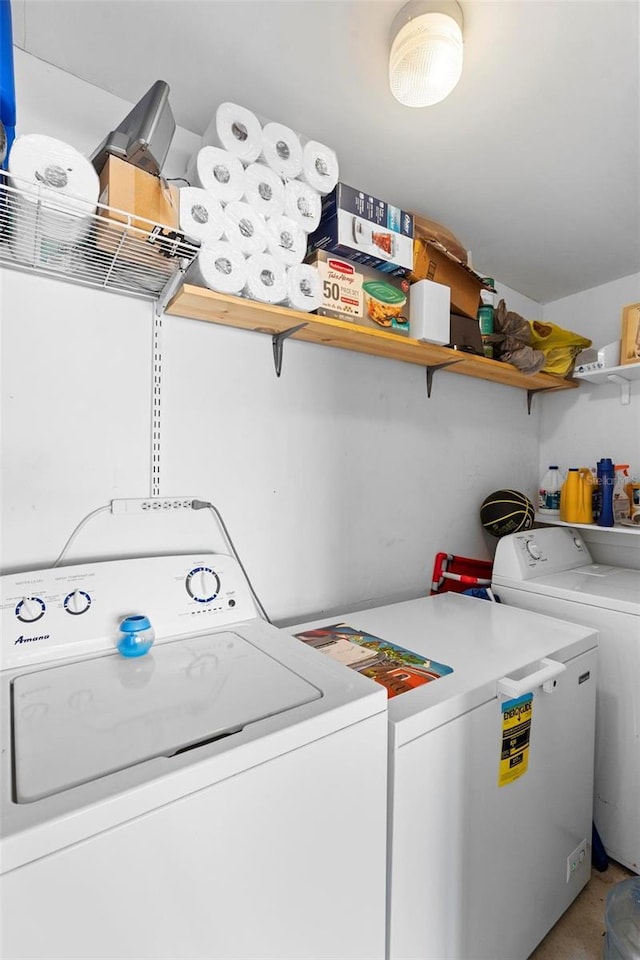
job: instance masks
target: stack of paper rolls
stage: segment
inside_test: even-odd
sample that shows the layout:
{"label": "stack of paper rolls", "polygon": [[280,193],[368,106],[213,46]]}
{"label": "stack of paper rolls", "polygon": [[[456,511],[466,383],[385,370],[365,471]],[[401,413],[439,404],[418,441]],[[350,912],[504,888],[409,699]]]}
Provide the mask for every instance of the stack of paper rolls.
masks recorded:
{"label": "stack of paper rolls", "polygon": [[[322,196],[331,192],[340,178],[336,151],[316,140],[307,140],[285,124],[265,120],[244,106],[227,101],[218,107],[203,136],[201,146],[189,163],[187,178],[191,187],[210,193],[222,209],[221,242],[228,244],[227,248],[245,258],[247,279],[242,291],[243,296],[269,303],[283,303],[295,309],[310,311],[319,306],[321,289],[316,268],[301,265],[307,250],[307,236],[318,227],[322,210]],[[222,292],[238,293],[224,277],[239,277],[238,262],[234,257],[233,269],[226,273],[219,266],[225,259],[216,246],[216,258],[206,249],[211,243],[202,228],[202,256],[207,259],[204,269],[191,271],[191,278]],[[194,235],[193,216],[185,216],[184,231],[189,225]],[[220,218],[214,215],[211,235],[219,228]],[[192,212],[194,204],[185,199],[184,207]],[[196,217],[202,214],[196,203]]]}

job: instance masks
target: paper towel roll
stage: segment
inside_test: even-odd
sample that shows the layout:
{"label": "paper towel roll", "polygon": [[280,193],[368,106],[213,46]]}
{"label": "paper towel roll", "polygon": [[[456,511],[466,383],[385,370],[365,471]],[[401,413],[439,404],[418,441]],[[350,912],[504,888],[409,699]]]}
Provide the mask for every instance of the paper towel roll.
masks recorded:
{"label": "paper towel roll", "polygon": [[72,146],[54,138],[33,134],[20,136],[14,141],[9,158],[9,182],[17,191],[10,243],[13,254],[20,260],[55,269],[68,269],[78,256],[77,246],[87,237],[99,197],[99,179],[91,163]]}
{"label": "paper towel roll", "polygon": [[317,268],[307,264],[300,264],[287,269],[287,305],[299,311],[310,312],[316,310],[323,302],[321,277]]}
{"label": "paper towel roll", "polygon": [[305,257],[307,249],[307,238],[305,233],[295,221],[285,215],[268,219],[267,224],[267,251],[287,266],[299,264]]}
{"label": "paper towel roll", "polygon": [[205,146],[192,156],[187,171],[186,178],[192,186],[200,187],[206,190],[222,203],[226,203],[238,200],[242,197],[245,191],[244,169],[239,159],[224,149],[212,146]]}
{"label": "paper towel roll", "polygon": [[220,239],[223,235],[224,223],[223,209],[219,201],[204,189],[195,187],[186,187],[179,190],[179,223],[180,229],[188,239],[209,243]]}
{"label": "paper towel roll", "polygon": [[220,145],[246,164],[254,162],[262,152],[262,126],[254,113],[246,108],[231,102],[225,102],[219,106],[202,139],[203,145]]}
{"label": "paper towel roll", "polygon": [[280,176],[286,179],[293,179],[301,173],[303,156],[301,143],[297,134],[288,127],[278,123],[270,122],[265,125],[262,134],[262,160]]}
{"label": "paper towel roll", "polygon": [[337,155],[334,150],[318,141],[311,140],[304,143],[303,148],[302,170],[299,177],[323,195],[332,191],[339,179],[339,167]]}
{"label": "paper towel roll", "polygon": [[316,190],[308,184],[298,180],[291,180],[285,184],[285,214],[296,222],[307,233],[313,232],[319,226],[322,210],[322,204],[320,196]]}
{"label": "paper towel roll", "polygon": [[241,252],[233,248],[228,241],[220,240],[202,246],[196,259],[187,274],[186,280],[197,285],[203,285],[215,291],[230,294],[240,294],[244,287],[247,279],[246,260]]}
{"label": "paper towel roll", "polygon": [[278,175],[264,163],[255,163],[248,166],[245,171],[245,199],[252,207],[267,218],[280,216],[284,209],[284,184]]}
{"label": "paper towel roll", "polygon": [[237,249],[247,256],[263,252],[267,245],[267,232],[266,223],[263,216],[244,201],[235,201],[226,205],[224,212],[224,234],[227,240]]}
{"label": "paper towel roll", "polygon": [[283,302],[287,296],[287,273],[286,268],[283,264],[270,254],[255,254],[247,259],[246,263],[247,273],[247,283],[243,294],[248,298],[267,303],[274,304]]}

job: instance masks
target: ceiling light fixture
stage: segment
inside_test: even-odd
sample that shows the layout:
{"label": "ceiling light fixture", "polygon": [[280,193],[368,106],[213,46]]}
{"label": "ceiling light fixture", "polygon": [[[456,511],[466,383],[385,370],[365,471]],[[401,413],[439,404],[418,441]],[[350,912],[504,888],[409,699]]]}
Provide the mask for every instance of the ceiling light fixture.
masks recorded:
{"label": "ceiling light fixture", "polygon": [[392,94],[403,105],[411,107],[423,107],[438,103],[449,95],[460,79],[463,64],[462,11],[456,0],[413,0],[400,10],[393,22],[391,33],[392,42],[389,61],[389,81]]}

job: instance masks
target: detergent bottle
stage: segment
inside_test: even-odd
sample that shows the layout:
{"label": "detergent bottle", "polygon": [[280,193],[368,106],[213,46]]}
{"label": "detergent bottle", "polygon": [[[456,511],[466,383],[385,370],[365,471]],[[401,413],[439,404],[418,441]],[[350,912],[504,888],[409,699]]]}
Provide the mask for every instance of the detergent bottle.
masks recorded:
{"label": "detergent bottle", "polygon": [[610,458],[602,459],[597,462],[597,475],[600,494],[599,499],[599,504],[600,508],[597,522],[599,526],[610,527],[614,526],[613,499],[613,494],[615,478],[614,464]]}
{"label": "detergent bottle", "polygon": [[566,522],[588,524],[593,523],[591,471],[585,467],[579,468],[569,468],[566,478],[561,490],[560,507],[560,519]]}

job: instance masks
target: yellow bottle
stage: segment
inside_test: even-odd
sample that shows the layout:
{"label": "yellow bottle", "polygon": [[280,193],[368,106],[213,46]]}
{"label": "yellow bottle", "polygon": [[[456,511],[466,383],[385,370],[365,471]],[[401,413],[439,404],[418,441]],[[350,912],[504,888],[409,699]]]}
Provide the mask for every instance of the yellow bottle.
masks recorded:
{"label": "yellow bottle", "polygon": [[561,490],[560,511],[560,519],[566,522],[588,524],[593,523],[592,494],[592,475],[590,470],[585,467],[569,469],[564,483]]}

